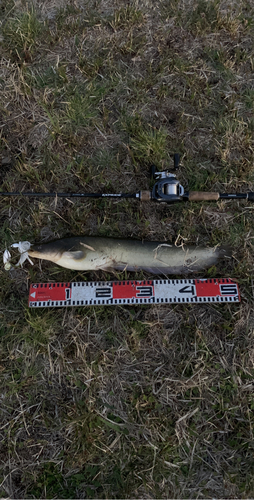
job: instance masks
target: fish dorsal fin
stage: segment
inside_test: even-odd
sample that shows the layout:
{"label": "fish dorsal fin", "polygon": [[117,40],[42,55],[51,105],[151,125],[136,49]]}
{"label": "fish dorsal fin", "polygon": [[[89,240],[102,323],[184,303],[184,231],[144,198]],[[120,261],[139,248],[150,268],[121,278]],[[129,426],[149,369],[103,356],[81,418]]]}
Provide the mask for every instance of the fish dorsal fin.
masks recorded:
{"label": "fish dorsal fin", "polygon": [[79,250],[75,251],[65,251],[62,256],[63,257],[67,259],[70,259],[79,260],[84,257],[84,254],[82,250]]}

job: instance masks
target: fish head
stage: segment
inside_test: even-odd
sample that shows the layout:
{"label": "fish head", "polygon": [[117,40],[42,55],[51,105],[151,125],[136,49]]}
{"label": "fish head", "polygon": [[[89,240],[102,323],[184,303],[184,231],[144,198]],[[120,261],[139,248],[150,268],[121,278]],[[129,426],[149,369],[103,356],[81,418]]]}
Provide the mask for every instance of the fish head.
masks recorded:
{"label": "fish head", "polygon": [[78,269],[80,266],[80,261],[85,260],[87,251],[87,245],[82,245],[79,240],[80,239],[74,237],[74,238],[65,239],[53,241],[45,244],[37,245],[33,245],[28,252],[31,257],[37,258],[50,261],[64,267],[71,269]]}
{"label": "fish head", "polygon": [[54,248],[54,246],[49,245],[45,245],[41,244],[43,245],[34,245],[30,248],[29,252],[29,256],[36,258],[47,260],[56,263],[61,259],[63,252],[60,248]]}

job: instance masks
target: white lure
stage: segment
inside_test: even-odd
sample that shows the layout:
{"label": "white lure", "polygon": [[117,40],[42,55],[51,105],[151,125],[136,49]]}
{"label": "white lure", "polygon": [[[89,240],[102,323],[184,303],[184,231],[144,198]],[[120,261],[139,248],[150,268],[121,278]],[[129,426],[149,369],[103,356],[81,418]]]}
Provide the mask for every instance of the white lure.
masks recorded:
{"label": "white lure", "polygon": [[[29,261],[32,266],[34,264],[33,263],[28,254],[28,252],[31,246],[30,242],[26,241],[22,241],[24,242],[15,243],[10,246],[17,249],[21,255],[16,267],[23,266],[23,263],[27,260]],[[13,268],[10,262],[11,256],[10,252],[6,249],[3,254],[3,261],[5,270],[9,270]]]}

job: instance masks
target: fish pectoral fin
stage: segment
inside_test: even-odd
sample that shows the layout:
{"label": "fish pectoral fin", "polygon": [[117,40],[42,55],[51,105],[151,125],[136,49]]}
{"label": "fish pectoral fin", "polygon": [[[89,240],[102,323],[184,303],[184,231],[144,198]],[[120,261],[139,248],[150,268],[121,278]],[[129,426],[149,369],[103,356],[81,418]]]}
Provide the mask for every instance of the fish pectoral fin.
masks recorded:
{"label": "fish pectoral fin", "polygon": [[67,251],[63,253],[62,257],[63,257],[70,260],[79,260],[85,256],[81,250],[76,250],[78,251]]}

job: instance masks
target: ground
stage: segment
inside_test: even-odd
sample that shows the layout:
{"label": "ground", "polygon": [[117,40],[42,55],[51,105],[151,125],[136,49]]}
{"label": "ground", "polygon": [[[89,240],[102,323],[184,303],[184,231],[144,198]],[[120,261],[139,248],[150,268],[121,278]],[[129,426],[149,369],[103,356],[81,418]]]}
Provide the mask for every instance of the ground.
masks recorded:
{"label": "ground", "polygon": [[[179,245],[231,245],[233,252],[232,258],[209,269],[196,277],[230,277],[238,281],[242,299],[241,304],[122,306],[30,310],[27,304],[29,284],[35,282],[110,279],[111,274],[73,272],[44,261],[8,272],[2,266],[0,270],[1,395],[0,456],[0,492],[2,497],[17,498],[246,498],[253,496],[254,450],[253,432],[254,320],[252,284],[253,262],[253,205],[245,201],[178,203],[173,206],[129,200],[102,200],[36,199],[0,197],[0,252],[19,241],[46,242],[55,238],[81,234],[164,241]],[[32,190],[37,191],[133,192],[150,187],[149,167],[154,163],[160,169],[173,169],[173,153],[181,153],[181,163],[177,175],[186,190],[233,192],[254,191],[253,167],[254,49],[254,8],[252,0],[147,0],[128,2],[118,0],[22,1],[2,0],[0,7],[0,191]],[[116,279],[149,277],[145,274],[119,273]]]}

